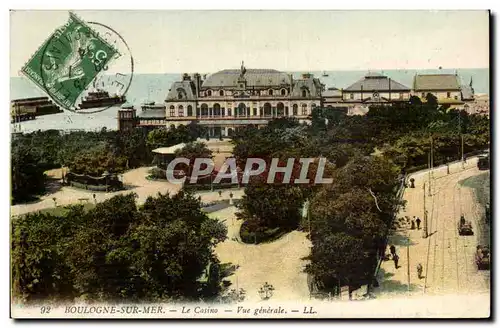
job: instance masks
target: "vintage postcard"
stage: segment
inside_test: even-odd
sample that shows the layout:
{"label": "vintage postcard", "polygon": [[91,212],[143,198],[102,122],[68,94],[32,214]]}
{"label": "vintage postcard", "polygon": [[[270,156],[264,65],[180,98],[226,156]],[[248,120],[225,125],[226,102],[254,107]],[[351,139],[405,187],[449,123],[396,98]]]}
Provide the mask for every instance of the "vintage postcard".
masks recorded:
{"label": "vintage postcard", "polygon": [[11,125],[10,264],[11,318],[251,319],[388,318],[491,318],[491,283],[490,114],[490,11],[229,11],[11,10],[10,15],[10,115]]}

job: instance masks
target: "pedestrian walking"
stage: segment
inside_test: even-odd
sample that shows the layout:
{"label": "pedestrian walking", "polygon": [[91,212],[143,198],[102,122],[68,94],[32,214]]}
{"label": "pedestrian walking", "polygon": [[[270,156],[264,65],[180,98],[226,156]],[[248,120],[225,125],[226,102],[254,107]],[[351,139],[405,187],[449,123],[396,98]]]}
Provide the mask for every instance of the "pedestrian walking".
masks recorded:
{"label": "pedestrian walking", "polygon": [[423,279],[422,278],[423,267],[420,262],[417,266],[417,270],[418,276],[419,279]]}
{"label": "pedestrian walking", "polygon": [[414,230],[415,228],[415,220],[412,220],[411,223],[411,230]]}
{"label": "pedestrian walking", "polygon": [[400,267],[398,266],[399,256],[396,254],[394,254],[393,258],[395,266],[395,269],[397,269]]}
{"label": "pedestrian walking", "polygon": [[391,245],[390,248],[391,255],[394,257],[396,254],[396,249],[394,245]]}
{"label": "pedestrian walking", "polygon": [[420,230],[420,226],[421,220],[418,216],[416,220],[417,228],[419,230]]}

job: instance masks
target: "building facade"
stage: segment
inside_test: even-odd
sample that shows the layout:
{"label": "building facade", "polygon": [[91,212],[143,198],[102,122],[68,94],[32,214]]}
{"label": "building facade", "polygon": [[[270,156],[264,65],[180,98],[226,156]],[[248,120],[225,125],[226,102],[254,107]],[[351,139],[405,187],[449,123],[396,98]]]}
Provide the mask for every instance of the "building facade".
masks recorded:
{"label": "building facade", "polygon": [[174,82],[166,98],[166,122],[168,127],[177,126],[195,121],[199,124],[207,127],[210,136],[230,136],[241,127],[248,125],[262,126],[267,124],[269,120],[280,117],[294,117],[302,121],[309,121],[313,107],[321,106],[323,85],[311,74],[303,74],[300,79],[294,79],[292,75],[272,69],[246,69],[242,63],[240,70],[229,69],[220,71],[203,79],[198,73],[191,76],[184,74],[181,81]]}
{"label": "building facade", "polygon": [[142,110],[138,115],[136,109],[119,109],[118,112],[118,130],[130,130],[138,127],[148,131],[166,126],[165,110],[158,109]]}
{"label": "building facade", "polygon": [[[457,107],[464,104],[464,102],[473,99],[462,100],[462,89],[459,78],[457,74],[418,74],[414,76],[413,87],[413,95],[418,97],[422,100],[425,101],[427,94],[429,93],[435,96],[439,104],[447,104],[453,107]],[[465,97],[473,98],[473,95]]]}
{"label": "building facade", "polygon": [[409,101],[411,94],[410,88],[382,74],[370,72],[362,78],[344,89],[329,88],[324,94],[323,101],[324,107],[338,110],[340,109],[346,112],[350,115],[365,114],[368,110],[370,105],[377,104],[391,104],[397,102],[404,102]]}

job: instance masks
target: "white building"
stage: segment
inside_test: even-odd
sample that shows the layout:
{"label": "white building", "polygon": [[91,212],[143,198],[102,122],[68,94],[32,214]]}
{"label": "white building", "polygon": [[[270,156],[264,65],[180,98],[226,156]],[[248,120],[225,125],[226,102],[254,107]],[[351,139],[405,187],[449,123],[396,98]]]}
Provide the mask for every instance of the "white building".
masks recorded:
{"label": "white building", "polygon": [[311,74],[303,74],[300,79],[294,79],[291,74],[269,69],[247,69],[242,65],[240,70],[230,69],[220,71],[210,75],[204,80],[198,73],[191,76],[184,74],[181,81],[174,82],[166,98],[166,122],[168,127],[186,124],[195,121],[201,125],[207,126],[211,136],[230,136],[242,126],[251,125],[261,126],[266,125],[269,120],[280,117],[295,117],[302,121],[309,120],[313,108],[321,105],[321,94],[323,86],[318,79]]}

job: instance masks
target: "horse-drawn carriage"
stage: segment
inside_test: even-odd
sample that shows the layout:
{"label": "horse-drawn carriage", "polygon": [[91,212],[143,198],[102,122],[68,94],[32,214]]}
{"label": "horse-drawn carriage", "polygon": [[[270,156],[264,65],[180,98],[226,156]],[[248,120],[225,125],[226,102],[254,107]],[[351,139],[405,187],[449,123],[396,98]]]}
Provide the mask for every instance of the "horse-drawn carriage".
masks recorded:
{"label": "horse-drawn carriage", "polygon": [[458,223],[458,231],[459,235],[473,235],[473,232],[472,225],[470,221],[466,221],[463,215],[462,215]]}
{"label": "horse-drawn carriage", "polygon": [[489,247],[484,245],[478,245],[477,248],[475,258],[476,263],[478,270],[489,270],[490,268],[490,256],[491,256]]}

